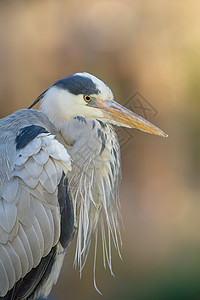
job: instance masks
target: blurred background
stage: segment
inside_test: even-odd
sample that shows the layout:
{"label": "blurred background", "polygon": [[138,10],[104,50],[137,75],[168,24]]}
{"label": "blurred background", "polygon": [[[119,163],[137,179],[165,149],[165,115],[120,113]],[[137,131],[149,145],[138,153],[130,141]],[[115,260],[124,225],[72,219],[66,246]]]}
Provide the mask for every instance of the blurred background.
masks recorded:
{"label": "blurred background", "polygon": [[122,170],[123,178],[120,188],[120,194],[124,227],[122,227],[123,247],[122,251],[123,261],[119,259],[117,252],[113,248],[113,268],[115,277],[111,277],[108,270],[103,270],[101,250],[99,247],[96,276],[97,284],[103,296],[97,293],[93,285],[93,248],[91,251],[80,281],[79,270],[74,270],[73,265],[75,242],[69,247],[59,280],[52,293],[57,299],[129,299],[143,300],[150,299],[200,299],[200,168],[200,29],[200,2],[193,0],[189,1],[117,0],[76,1],[52,0],[6,1],[1,0],[0,5],[0,116],[3,117],[19,109],[28,107],[39,94],[58,79],[68,74],[85,71],[95,75],[107,83],[114,93],[117,101],[131,107],[168,133],[169,137],[165,139],[132,130],[120,130],[119,134],[122,144]]}

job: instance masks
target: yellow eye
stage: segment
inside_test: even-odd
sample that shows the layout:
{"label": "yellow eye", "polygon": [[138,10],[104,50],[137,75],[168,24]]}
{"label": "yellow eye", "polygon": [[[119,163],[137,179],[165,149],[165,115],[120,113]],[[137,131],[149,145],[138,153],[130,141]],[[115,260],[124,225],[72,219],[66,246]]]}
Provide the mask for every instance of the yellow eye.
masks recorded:
{"label": "yellow eye", "polygon": [[86,102],[90,102],[92,99],[92,97],[87,95],[84,95],[83,97]]}

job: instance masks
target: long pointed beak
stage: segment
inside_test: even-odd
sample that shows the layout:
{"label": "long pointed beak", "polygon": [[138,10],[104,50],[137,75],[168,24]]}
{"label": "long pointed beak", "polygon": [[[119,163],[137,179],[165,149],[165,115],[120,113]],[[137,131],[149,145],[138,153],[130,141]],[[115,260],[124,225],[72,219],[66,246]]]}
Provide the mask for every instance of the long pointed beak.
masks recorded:
{"label": "long pointed beak", "polygon": [[142,117],[136,114],[130,110],[124,107],[118,103],[112,100],[106,100],[96,99],[95,104],[92,105],[92,106],[100,109],[104,115],[110,122],[119,126],[122,126],[131,128],[135,128],[148,133],[164,137],[165,137],[169,136],[163,131]]}

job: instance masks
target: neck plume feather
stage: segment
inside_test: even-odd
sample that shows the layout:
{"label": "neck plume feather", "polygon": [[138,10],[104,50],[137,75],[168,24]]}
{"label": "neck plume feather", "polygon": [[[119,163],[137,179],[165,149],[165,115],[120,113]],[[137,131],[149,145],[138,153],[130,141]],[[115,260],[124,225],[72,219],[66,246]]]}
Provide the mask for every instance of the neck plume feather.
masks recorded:
{"label": "neck plume feather", "polygon": [[67,149],[72,159],[72,172],[69,173],[69,181],[70,187],[74,200],[74,210],[77,229],[77,238],[75,258],[75,265],[80,267],[81,272],[88,256],[91,240],[91,236],[95,233],[94,278],[95,287],[96,287],[95,278],[95,271],[97,243],[97,235],[99,230],[102,238],[103,258],[104,268],[107,262],[112,274],[111,251],[111,240],[117,249],[120,256],[120,249],[122,244],[118,219],[120,215],[120,206],[119,202],[118,189],[120,173],[120,147],[116,133],[112,125],[107,125],[95,119],[86,119],[76,118],[67,122],[65,128],[62,129],[61,132],[67,144]]}

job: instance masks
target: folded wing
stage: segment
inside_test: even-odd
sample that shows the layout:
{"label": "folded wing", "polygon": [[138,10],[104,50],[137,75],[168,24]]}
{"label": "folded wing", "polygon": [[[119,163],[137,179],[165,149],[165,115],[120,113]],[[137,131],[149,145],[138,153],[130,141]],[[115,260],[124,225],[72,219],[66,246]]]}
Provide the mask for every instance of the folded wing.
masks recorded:
{"label": "folded wing", "polygon": [[4,178],[3,188],[0,192],[0,291],[0,297],[5,296],[18,280],[23,277],[40,263],[41,259],[49,254],[51,250],[57,243],[60,237],[60,226],[61,216],[58,198],[58,186],[64,174],[71,170],[71,165],[70,158],[64,146],[56,140],[54,136],[40,127],[28,126],[22,129],[15,142],[16,151],[13,153],[14,157],[12,166],[8,165],[11,169],[11,176]]}

